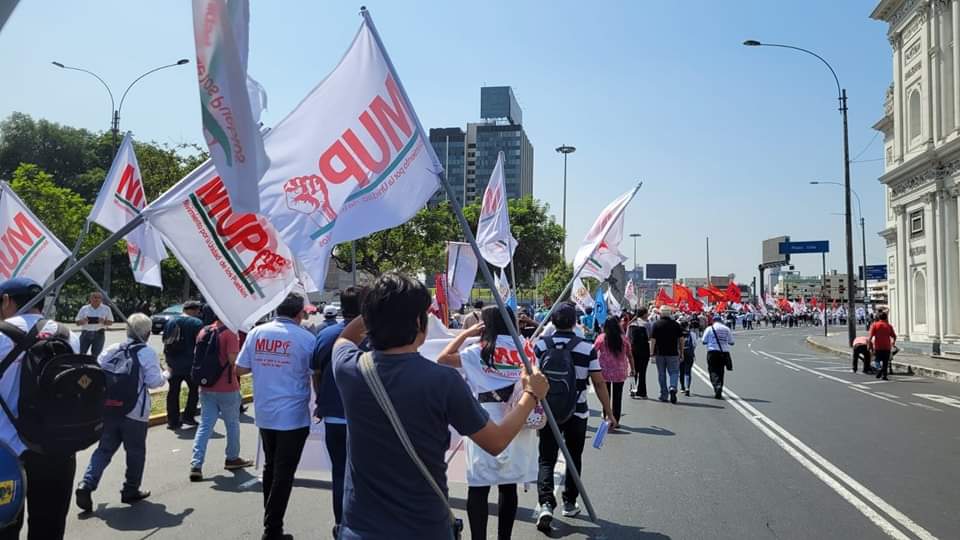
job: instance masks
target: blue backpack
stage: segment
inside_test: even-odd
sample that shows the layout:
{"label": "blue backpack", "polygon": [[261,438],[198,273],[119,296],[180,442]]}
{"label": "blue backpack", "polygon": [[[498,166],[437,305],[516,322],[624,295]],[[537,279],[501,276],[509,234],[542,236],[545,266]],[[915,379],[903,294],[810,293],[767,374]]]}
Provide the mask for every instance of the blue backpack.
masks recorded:
{"label": "blue backpack", "polygon": [[[104,402],[104,416],[116,418],[122,418],[134,410],[140,398],[143,387],[141,383],[139,353],[146,345],[142,343],[132,343],[121,347],[108,359],[101,366],[105,376],[106,384],[106,394]],[[141,416],[145,411],[146,399],[144,399],[140,412]]]}

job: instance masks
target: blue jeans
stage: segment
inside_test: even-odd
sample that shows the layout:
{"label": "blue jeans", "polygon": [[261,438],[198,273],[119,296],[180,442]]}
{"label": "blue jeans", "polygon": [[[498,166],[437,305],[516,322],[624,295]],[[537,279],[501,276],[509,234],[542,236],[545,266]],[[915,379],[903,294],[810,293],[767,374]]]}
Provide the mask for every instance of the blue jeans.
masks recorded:
{"label": "blue jeans", "polygon": [[240,447],[240,424],[239,420],[241,400],[240,392],[215,392],[200,390],[200,420],[195,437],[191,463],[191,467],[196,468],[202,467],[205,457],[208,442],[218,417],[223,419],[226,431],[226,459],[231,460],[239,457]]}
{"label": "blue jeans", "polygon": [[109,464],[113,456],[122,444],[126,455],[126,469],[125,480],[121,493],[135,493],[139,491],[143,475],[146,455],[145,446],[148,424],[144,421],[133,420],[128,418],[105,417],[102,435],[98,446],[92,455],[90,462],[84,474],[82,482],[83,486],[92,491],[97,489],[100,480],[105,469]]}
{"label": "blue jeans", "polygon": [[[679,366],[680,360],[679,356],[661,356],[659,355],[655,357],[658,373],[658,379],[660,390],[660,399],[667,399],[669,389],[676,389],[678,384],[679,374]],[[670,382],[668,388],[667,383],[667,376],[668,372]]]}

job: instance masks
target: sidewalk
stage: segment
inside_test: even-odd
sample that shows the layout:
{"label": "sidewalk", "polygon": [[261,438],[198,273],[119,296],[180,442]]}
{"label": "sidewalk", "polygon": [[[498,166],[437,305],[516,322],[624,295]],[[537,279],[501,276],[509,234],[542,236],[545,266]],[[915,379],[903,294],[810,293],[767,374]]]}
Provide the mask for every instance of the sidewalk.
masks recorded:
{"label": "sidewalk", "polygon": [[[960,384],[960,361],[932,357],[904,347],[894,358],[891,363],[893,367],[912,370],[916,374]],[[843,333],[831,333],[828,337],[820,336],[809,336],[806,340],[808,344],[814,348],[835,354],[848,359],[851,357],[851,350],[847,343],[847,335]]]}

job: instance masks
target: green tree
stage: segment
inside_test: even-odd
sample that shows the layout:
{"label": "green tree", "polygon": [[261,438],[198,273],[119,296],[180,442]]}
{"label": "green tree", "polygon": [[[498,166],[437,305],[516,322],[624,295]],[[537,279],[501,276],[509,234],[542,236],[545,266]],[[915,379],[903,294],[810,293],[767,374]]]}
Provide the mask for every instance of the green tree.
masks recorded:
{"label": "green tree", "polygon": [[538,294],[542,297],[554,302],[559,299],[565,287],[573,277],[573,269],[571,264],[557,264],[548,270],[544,278],[537,287]]}

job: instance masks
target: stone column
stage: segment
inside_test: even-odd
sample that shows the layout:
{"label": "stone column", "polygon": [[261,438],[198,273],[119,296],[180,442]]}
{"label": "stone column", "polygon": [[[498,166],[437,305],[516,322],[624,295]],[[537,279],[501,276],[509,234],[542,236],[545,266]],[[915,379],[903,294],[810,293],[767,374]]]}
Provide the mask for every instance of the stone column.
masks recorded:
{"label": "stone column", "polygon": [[897,280],[896,285],[897,313],[893,314],[897,327],[897,332],[902,335],[904,339],[908,338],[910,330],[909,322],[908,289],[909,278],[907,268],[907,255],[909,247],[909,233],[906,222],[906,214],[904,205],[896,205],[894,209],[896,220],[896,264]]}
{"label": "stone column", "polygon": [[[904,127],[905,117],[903,109],[903,102],[902,59],[902,45],[901,34],[897,33],[889,37],[890,44],[893,51],[893,62],[894,106],[893,110],[894,124],[894,160],[898,163],[902,162],[905,152],[905,132]],[[958,117],[958,125],[960,125],[960,117]]]}
{"label": "stone column", "polygon": [[947,321],[946,328],[946,335],[960,340],[960,243],[958,243],[958,232],[960,232],[960,219],[958,201],[960,194],[960,187],[954,185],[944,198],[945,213],[944,218],[944,226],[945,237],[943,241],[944,249],[943,253],[945,272],[945,278],[944,282],[946,307],[945,312]]}
{"label": "stone column", "polygon": [[927,334],[929,338],[939,337],[939,311],[938,307],[939,293],[939,276],[937,260],[937,237],[936,190],[924,196],[924,244],[926,252],[924,256],[926,272],[926,299],[925,303],[927,316],[926,321]]}
{"label": "stone column", "polygon": [[933,8],[932,2],[926,5],[922,4],[917,13],[921,26],[920,35],[920,41],[919,62],[921,62],[922,80],[921,107],[923,112],[923,120],[921,124],[921,140],[926,143],[932,142],[935,138],[934,109],[935,82],[932,66],[932,53],[935,46],[933,39],[933,25],[931,16]]}
{"label": "stone column", "polygon": [[952,0],[951,4],[952,42],[952,51],[953,101],[954,107],[953,130],[960,129],[960,50],[958,50],[958,39],[960,39],[960,0]]}
{"label": "stone column", "polygon": [[930,139],[936,144],[941,140],[943,111],[942,103],[943,89],[941,83],[941,48],[942,34],[940,26],[940,13],[939,2],[934,1],[929,4],[930,16],[929,15],[930,38],[925,60],[929,61],[927,71],[930,76],[927,86],[930,99],[931,118],[932,118]]}

